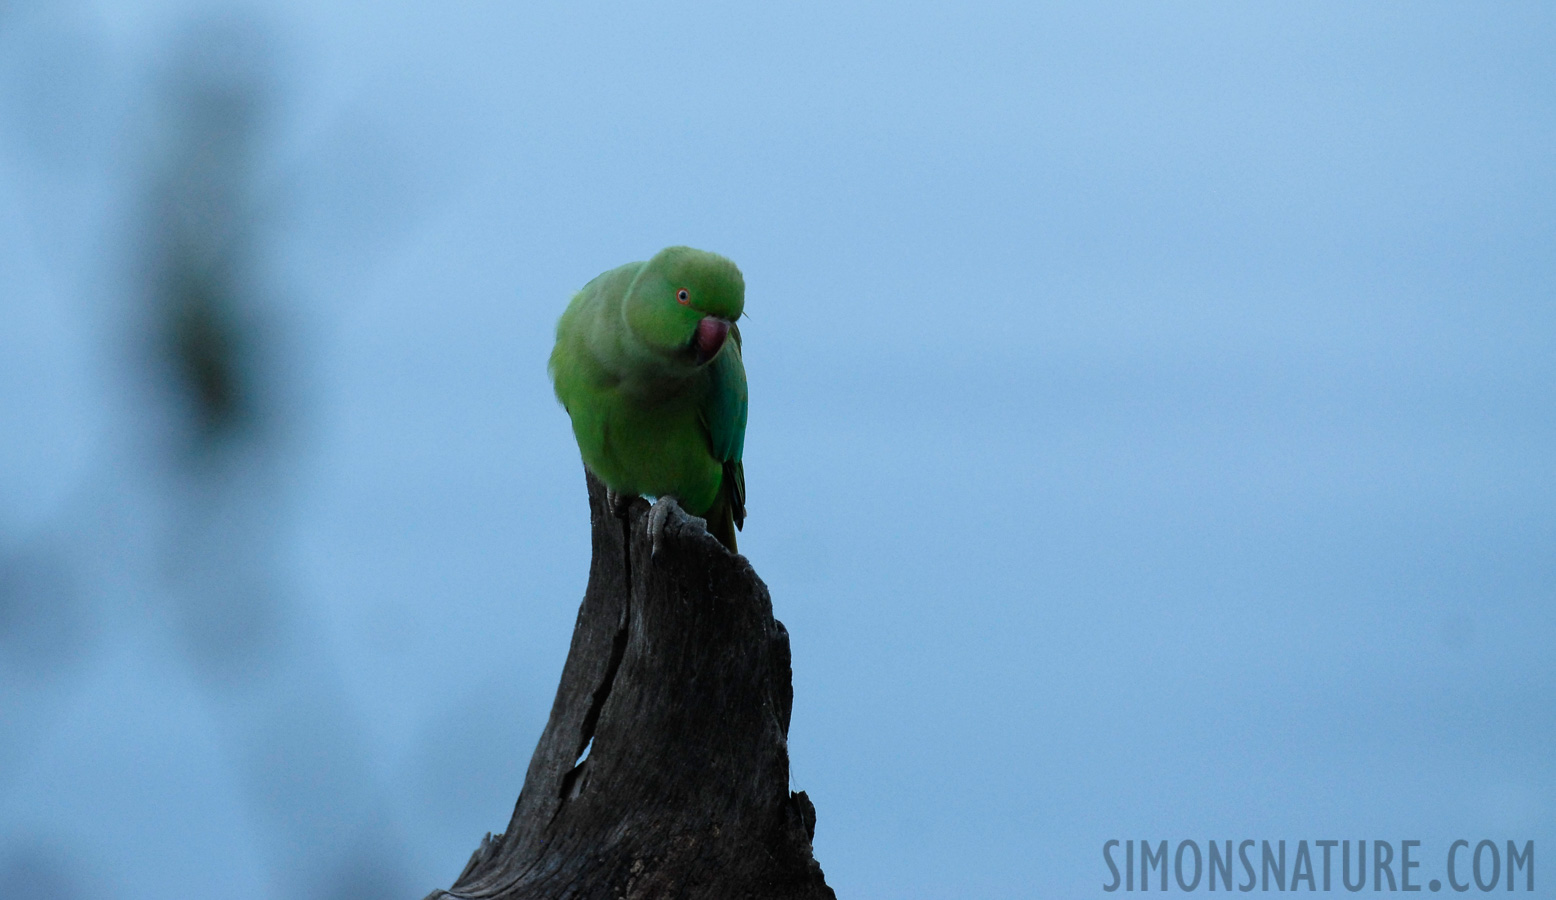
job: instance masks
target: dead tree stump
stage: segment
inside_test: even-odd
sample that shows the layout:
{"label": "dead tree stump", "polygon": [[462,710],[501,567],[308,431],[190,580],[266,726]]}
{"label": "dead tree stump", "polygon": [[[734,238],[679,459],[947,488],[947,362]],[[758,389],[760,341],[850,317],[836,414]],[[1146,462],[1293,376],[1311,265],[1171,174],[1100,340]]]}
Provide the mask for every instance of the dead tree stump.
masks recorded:
{"label": "dead tree stump", "polygon": [[603,486],[589,476],[593,555],[589,580],[549,721],[536,748],[510,824],[504,834],[487,836],[451,889],[431,893],[427,900],[462,898],[616,900],[623,898],[707,898],[711,900],[836,900],[811,852],[816,813],[805,793],[790,793],[786,736],[793,702],[788,634],[773,617],[769,593],[743,556],[730,555],[694,518],[671,514],[656,557],[652,556],[644,500],[635,500],[623,520],[609,510]]}

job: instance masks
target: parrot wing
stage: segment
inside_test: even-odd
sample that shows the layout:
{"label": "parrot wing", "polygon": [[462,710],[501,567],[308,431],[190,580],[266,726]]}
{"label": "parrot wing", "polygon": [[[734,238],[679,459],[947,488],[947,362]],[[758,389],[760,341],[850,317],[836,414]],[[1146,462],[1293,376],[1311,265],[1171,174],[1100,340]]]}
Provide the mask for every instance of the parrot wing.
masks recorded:
{"label": "parrot wing", "polygon": [[701,422],[707,433],[712,454],[724,467],[719,501],[725,505],[736,527],[742,527],[745,516],[745,486],[742,458],[748,411],[748,393],[746,377],[740,352],[741,343],[738,325],[731,329],[733,339],[725,351],[709,365],[710,389],[700,413]]}

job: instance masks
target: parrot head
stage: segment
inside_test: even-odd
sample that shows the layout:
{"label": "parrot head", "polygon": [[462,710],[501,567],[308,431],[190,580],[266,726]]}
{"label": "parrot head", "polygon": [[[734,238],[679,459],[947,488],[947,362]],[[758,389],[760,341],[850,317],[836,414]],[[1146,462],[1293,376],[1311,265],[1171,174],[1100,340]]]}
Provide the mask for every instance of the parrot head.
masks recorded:
{"label": "parrot head", "polygon": [[663,357],[694,366],[703,366],[719,354],[734,323],[743,314],[744,282],[742,274],[732,261],[716,254],[685,247],[671,247],[661,251],[646,263],[628,288],[624,312],[630,332]]}

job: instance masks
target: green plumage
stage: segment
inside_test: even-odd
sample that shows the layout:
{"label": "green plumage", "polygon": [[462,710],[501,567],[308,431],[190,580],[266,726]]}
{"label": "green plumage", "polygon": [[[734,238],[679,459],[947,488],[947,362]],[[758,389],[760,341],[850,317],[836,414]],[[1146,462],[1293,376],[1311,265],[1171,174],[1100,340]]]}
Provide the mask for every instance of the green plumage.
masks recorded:
{"label": "green plumage", "polygon": [[685,247],[670,247],[645,262],[630,263],[599,275],[573,297],[557,326],[557,339],[548,365],[557,397],[569,414],[584,463],[608,488],[621,495],[673,496],[688,513],[706,518],[710,532],[734,553],[736,529],[743,524],[745,512],[742,455],[748,404],[737,319],[743,314],[744,282],[738,267],[721,256]]}

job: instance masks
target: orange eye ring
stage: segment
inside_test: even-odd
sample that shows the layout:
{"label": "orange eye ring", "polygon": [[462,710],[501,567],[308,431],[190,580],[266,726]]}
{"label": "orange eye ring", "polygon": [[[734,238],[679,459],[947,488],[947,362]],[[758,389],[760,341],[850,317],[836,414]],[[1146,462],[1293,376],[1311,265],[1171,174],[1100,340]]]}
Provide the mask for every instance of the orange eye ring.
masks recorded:
{"label": "orange eye ring", "polygon": [[677,291],[677,302],[684,306],[689,305],[690,299],[688,289],[682,288]]}

